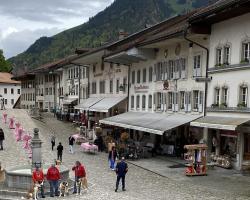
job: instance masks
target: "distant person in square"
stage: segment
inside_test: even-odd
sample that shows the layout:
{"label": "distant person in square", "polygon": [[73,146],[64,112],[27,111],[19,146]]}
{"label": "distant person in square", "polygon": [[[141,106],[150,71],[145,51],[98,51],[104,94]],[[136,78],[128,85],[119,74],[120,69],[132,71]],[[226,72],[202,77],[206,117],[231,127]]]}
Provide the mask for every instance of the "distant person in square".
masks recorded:
{"label": "distant person in square", "polygon": [[0,150],[3,150],[3,142],[5,139],[4,133],[2,128],[0,128]]}
{"label": "distant person in square", "polygon": [[57,147],[57,159],[61,161],[62,163],[62,161],[63,147],[61,143],[60,141],[59,144]]}
{"label": "distant person in square", "polygon": [[117,157],[117,152],[114,146],[113,146],[111,150],[110,152],[109,150],[109,156],[108,157],[110,168],[113,170],[115,170],[115,164]]}
{"label": "distant person in square", "polygon": [[126,162],[125,163],[125,159],[126,158],[122,157],[121,161],[117,163],[116,168],[117,179],[116,182],[116,187],[115,191],[116,193],[119,187],[119,183],[121,179],[122,181],[122,190],[125,191],[126,191],[125,186],[125,177],[128,170],[128,166]]}
{"label": "distant person in square", "polygon": [[55,140],[56,138],[54,132],[51,136],[51,143],[52,147],[51,145],[52,151],[53,151],[55,144]]}
{"label": "distant person in square", "polygon": [[73,154],[74,152],[73,146],[75,142],[75,140],[73,136],[70,136],[69,139],[69,152]]}

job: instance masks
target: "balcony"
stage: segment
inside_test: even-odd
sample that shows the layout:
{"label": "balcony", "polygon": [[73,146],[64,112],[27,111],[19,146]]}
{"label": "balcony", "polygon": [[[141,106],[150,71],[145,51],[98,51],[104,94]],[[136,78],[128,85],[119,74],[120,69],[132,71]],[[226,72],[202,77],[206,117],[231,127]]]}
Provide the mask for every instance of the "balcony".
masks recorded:
{"label": "balcony", "polygon": [[216,66],[212,68],[209,68],[208,71],[210,73],[221,73],[227,71],[231,71],[240,70],[247,69],[249,68],[250,70],[250,63],[246,61],[242,61],[240,64],[236,64],[232,65],[223,64],[219,66]]}
{"label": "balcony", "polygon": [[250,107],[238,106],[240,107],[234,107],[218,106],[214,105],[210,107],[207,107],[207,111],[210,112],[228,112],[243,113],[250,113]]}
{"label": "balcony", "polygon": [[38,96],[36,96],[36,100],[39,101],[44,101],[44,96],[42,95]]}

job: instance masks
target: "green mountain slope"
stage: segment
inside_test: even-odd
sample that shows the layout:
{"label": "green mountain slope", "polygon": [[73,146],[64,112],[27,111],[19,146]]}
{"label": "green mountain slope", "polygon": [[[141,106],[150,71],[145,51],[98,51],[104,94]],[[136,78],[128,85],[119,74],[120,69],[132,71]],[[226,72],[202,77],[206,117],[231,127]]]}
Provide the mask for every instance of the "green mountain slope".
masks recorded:
{"label": "green mountain slope", "polygon": [[207,4],[208,0],[129,0],[115,0],[114,3],[101,12],[84,24],[62,32],[52,37],[41,37],[24,52],[16,56],[9,59],[10,62],[19,68],[25,65],[31,68],[37,67],[43,64],[66,56],[73,53],[76,47],[96,47],[101,45],[106,42],[117,40],[119,30],[123,30],[131,34],[145,27],[146,24],[154,24],[176,14],[180,14],[194,8]]}

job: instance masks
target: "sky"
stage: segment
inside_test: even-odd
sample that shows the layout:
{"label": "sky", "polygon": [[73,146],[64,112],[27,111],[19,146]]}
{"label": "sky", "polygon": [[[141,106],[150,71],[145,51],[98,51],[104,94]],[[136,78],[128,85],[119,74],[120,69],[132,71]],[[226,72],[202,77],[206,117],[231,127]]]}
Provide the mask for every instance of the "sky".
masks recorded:
{"label": "sky", "polygon": [[115,0],[0,0],[0,49],[3,49],[5,57],[9,58],[23,52],[38,39],[43,36],[52,36],[64,30],[81,24],[87,21],[91,17],[103,10]]}

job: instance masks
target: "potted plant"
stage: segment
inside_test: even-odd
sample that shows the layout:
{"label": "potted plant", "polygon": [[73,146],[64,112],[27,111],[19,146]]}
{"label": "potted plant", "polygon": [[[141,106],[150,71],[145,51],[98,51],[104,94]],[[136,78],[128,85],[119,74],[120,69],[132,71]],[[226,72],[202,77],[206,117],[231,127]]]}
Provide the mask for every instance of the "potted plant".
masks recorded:
{"label": "potted plant", "polygon": [[221,103],[220,106],[220,107],[225,108],[227,108],[227,103],[223,102],[225,103]]}
{"label": "potted plant", "polygon": [[245,108],[247,106],[246,103],[242,102],[240,103],[238,103],[237,107],[240,108]]}
{"label": "potted plant", "polygon": [[215,108],[219,106],[218,103],[215,103],[210,106],[213,108]]}

